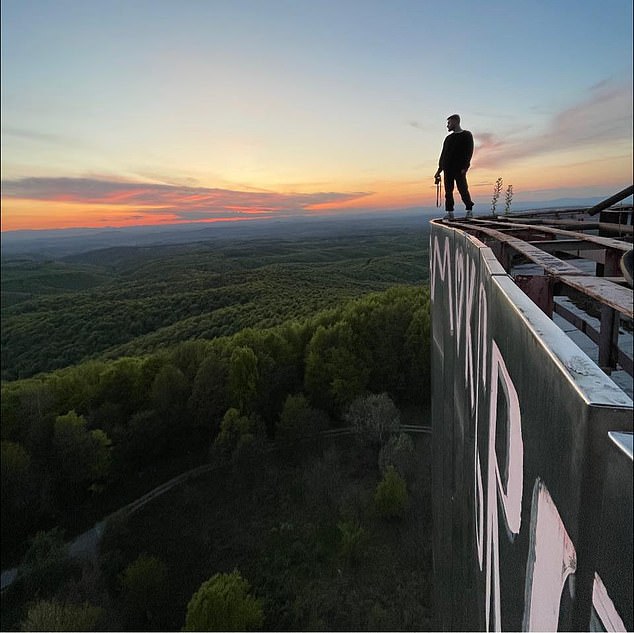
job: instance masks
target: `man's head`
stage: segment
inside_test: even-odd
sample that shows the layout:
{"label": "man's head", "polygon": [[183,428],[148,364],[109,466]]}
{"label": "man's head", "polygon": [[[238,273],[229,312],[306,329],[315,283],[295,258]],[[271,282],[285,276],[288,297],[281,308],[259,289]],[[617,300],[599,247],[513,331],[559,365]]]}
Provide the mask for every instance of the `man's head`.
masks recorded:
{"label": "man's head", "polygon": [[459,129],[460,129],[460,116],[457,114],[451,114],[447,119],[447,127],[448,131],[453,131]]}

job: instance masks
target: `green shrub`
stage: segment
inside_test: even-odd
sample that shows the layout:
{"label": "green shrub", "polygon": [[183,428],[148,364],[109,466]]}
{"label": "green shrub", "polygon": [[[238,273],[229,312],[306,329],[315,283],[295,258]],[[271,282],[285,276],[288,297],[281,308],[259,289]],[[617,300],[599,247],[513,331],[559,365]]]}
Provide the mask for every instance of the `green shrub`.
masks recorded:
{"label": "green shrub", "polygon": [[94,630],[103,613],[103,609],[94,606],[87,602],[79,605],[61,603],[55,600],[40,600],[32,605],[28,610],[26,617],[21,623],[21,631],[90,631]]}
{"label": "green shrub", "polygon": [[313,437],[327,427],[327,418],[324,413],[311,407],[306,397],[302,394],[287,396],[276,428],[276,439],[288,446],[294,446],[308,438]]}
{"label": "green shrub", "polygon": [[18,569],[18,580],[25,588],[28,593],[33,595],[37,594],[41,597],[52,595],[74,567],[68,556],[68,547],[64,540],[64,534],[61,528],[57,527],[47,532],[40,531],[32,538],[30,546],[23,558]]}
{"label": "green shrub", "polygon": [[220,431],[214,442],[214,449],[221,454],[230,456],[238,446],[242,437],[251,433],[251,423],[248,417],[243,415],[235,408],[231,408],[226,411],[221,424]]}
{"label": "green shrub", "polygon": [[401,434],[391,436],[387,443],[381,449],[379,453],[378,463],[381,473],[385,473],[388,467],[392,465],[402,477],[411,482],[411,478],[414,474],[416,466],[416,455],[413,442],[407,433],[399,433]]}
{"label": "green shrub", "polygon": [[389,611],[378,602],[375,602],[368,615],[368,619],[367,630],[374,631],[393,631],[398,629],[397,625],[391,620]]}
{"label": "green shrub", "polygon": [[358,398],[351,404],[345,417],[346,421],[352,426],[361,442],[378,448],[387,442],[391,436],[399,431],[400,425],[400,415],[398,410],[391,399],[386,393],[362,396]]}
{"label": "green shrub", "polygon": [[394,466],[390,465],[386,470],[383,478],[376,488],[374,499],[377,512],[384,518],[391,519],[403,517],[407,511],[409,506],[409,501],[406,484],[403,478],[399,475]]}
{"label": "green shrub", "polygon": [[367,535],[365,530],[361,527],[357,521],[353,520],[347,520],[345,521],[340,521],[337,526],[341,537],[339,548],[339,555],[346,563],[354,563],[361,559],[365,551],[365,546],[367,542]]}
{"label": "green shrub", "polygon": [[237,631],[256,630],[262,627],[263,621],[263,614],[261,602],[248,593],[250,588],[248,583],[237,570],[230,574],[217,574],[204,583],[192,597],[187,607],[186,620],[183,631]]}
{"label": "green shrub", "polygon": [[167,568],[164,562],[156,557],[143,554],[127,566],[121,575],[121,584],[126,612],[130,621],[135,623],[153,620],[165,597],[167,578]]}

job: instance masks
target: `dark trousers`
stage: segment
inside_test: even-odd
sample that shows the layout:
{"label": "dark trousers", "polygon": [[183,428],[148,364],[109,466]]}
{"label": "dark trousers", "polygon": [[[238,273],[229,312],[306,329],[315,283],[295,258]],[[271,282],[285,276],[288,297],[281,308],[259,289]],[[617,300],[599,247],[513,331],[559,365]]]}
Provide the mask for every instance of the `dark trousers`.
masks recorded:
{"label": "dark trousers", "polygon": [[451,172],[445,171],[444,174],[445,200],[445,210],[449,212],[454,210],[454,198],[453,196],[454,184],[456,185],[458,190],[467,210],[472,209],[473,205],[468,188],[466,173],[459,172]]}

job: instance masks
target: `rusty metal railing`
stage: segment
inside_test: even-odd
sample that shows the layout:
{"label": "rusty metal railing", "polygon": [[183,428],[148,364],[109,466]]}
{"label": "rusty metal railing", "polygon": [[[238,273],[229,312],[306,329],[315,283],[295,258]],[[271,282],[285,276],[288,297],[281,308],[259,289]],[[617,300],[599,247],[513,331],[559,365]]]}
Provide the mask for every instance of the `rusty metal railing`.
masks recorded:
{"label": "rusty metal railing", "polygon": [[[618,368],[632,377],[634,373],[631,337],[619,343],[619,331],[632,333],[632,322],[634,318],[631,273],[627,273],[627,261],[631,261],[632,241],[634,234],[632,204],[608,207],[603,203],[588,209],[560,209],[535,211],[498,216],[478,217],[468,221],[455,220],[448,224],[475,236],[492,250],[506,271],[541,310],[551,318],[557,314],[589,338],[598,348],[598,364],[608,375]],[[630,186],[607,200],[612,202],[621,200],[633,192]],[[572,310],[557,298],[566,296],[578,309]],[[588,219],[596,213],[601,213],[600,222]]]}
{"label": "rusty metal railing", "polygon": [[431,222],[430,246],[433,546],[436,630],[633,630],[632,603],[632,291],[620,264],[632,251],[632,207],[621,207],[601,210],[598,223],[586,211],[561,209],[465,220]]}

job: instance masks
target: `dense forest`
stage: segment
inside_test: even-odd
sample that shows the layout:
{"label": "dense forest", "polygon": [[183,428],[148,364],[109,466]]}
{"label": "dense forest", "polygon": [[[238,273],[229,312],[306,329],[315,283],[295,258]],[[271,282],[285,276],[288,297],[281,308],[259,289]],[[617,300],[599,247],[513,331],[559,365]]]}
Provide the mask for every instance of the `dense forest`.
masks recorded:
{"label": "dense forest", "polygon": [[[3,593],[3,628],[51,629],[51,622],[81,623],[83,630],[247,629],[426,629],[430,618],[430,501],[426,443],[401,431],[400,421],[424,425],[429,395],[429,294],[424,285],[428,246],[423,231],[334,239],[273,240],[122,249],[87,253],[55,262],[13,261],[3,272],[3,352],[3,375],[2,395],[2,568],[18,564],[17,581]],[[169,478],[204,463],[212,469],[130,515],[108,522],[97,559],[82,562],[69,558],[67,540]],[[211,622],[205,606],[231,594],[223,622]],[[351,430],[351,435],[328,437],[329,428]]]}
{"label": "dense forest", "polygon": [[395,284],[419,284],[426,280],[427,260],[427,233],[421,226],[412,230],[368,230],[353,236],[335,234],[327,237],[236,240],[222,240],[155,247],[115,247],[68,256],[60,260],[50,261],[21,257],[2,261],[2,379],[23,378],[99,356],[115,357],[149,352],[186,340],[230,335],[246,327],[269,327],[291,319],[312,316],[315,312],[374,290],[383,290]]}

